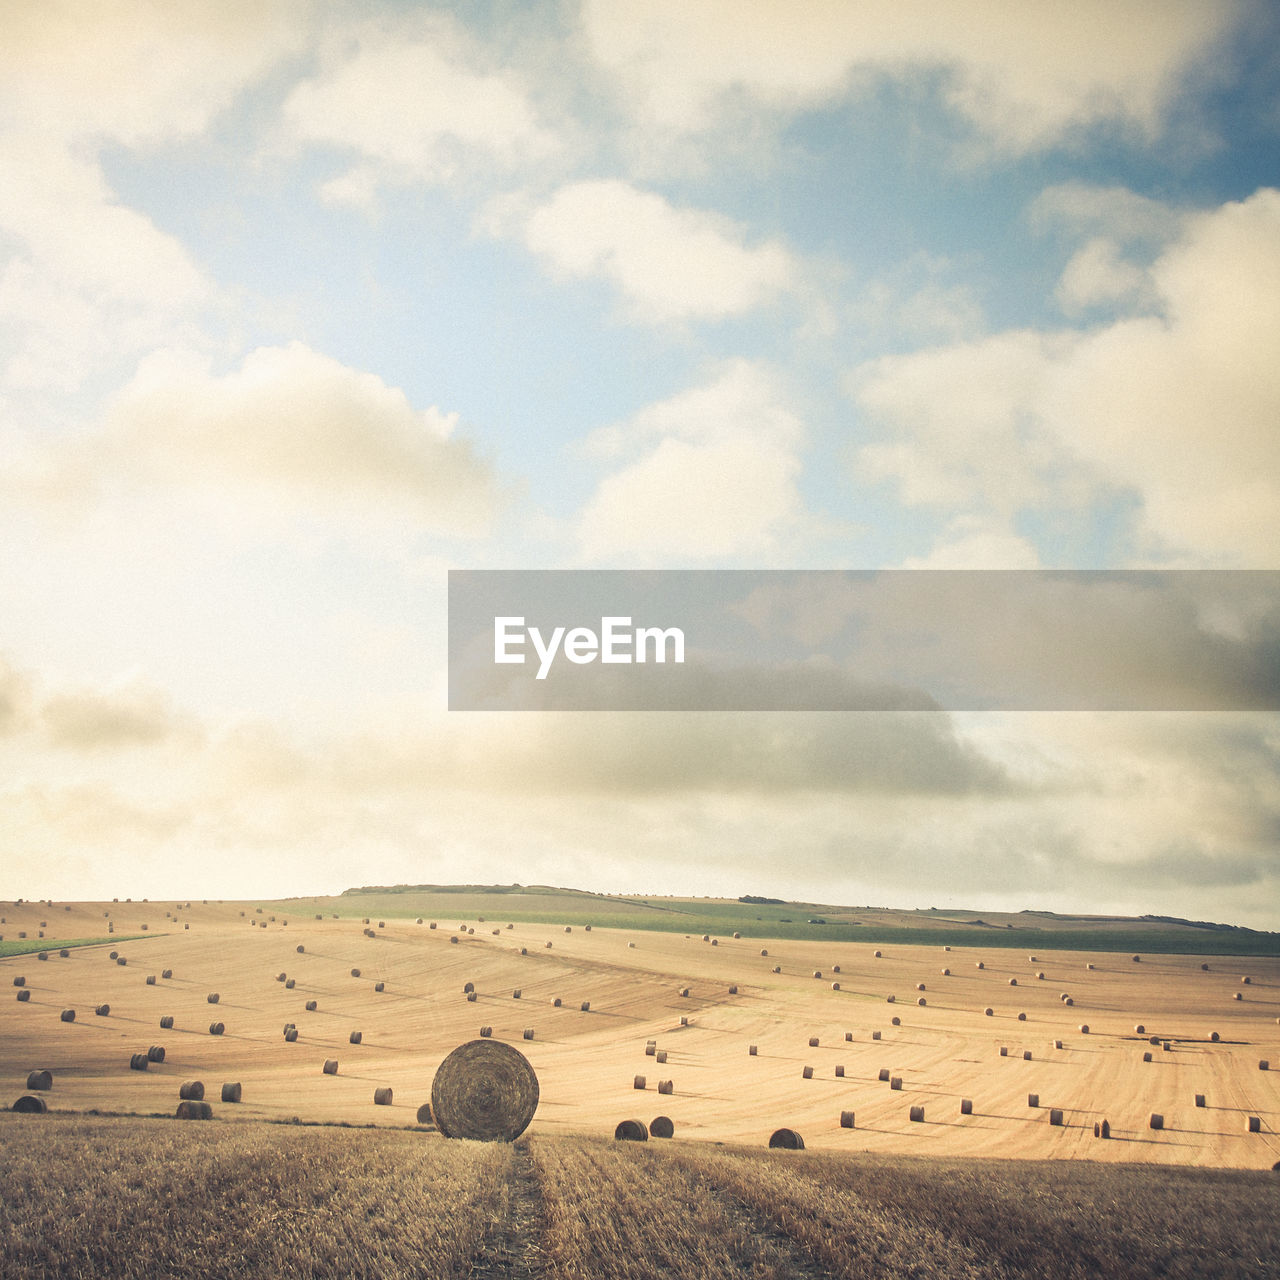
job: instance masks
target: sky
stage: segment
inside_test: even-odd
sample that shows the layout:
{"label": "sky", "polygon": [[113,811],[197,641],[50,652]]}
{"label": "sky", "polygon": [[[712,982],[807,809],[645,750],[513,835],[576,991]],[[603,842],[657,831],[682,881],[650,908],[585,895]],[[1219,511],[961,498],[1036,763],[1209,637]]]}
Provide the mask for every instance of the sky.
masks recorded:
{"label": "sky", "polygon": [[[860,905],[1153,913],[1280,929],[1280,724],[1274,711],[449,712],[446,591],[449,569],[1280,569],[1280,12],[1263,0],[859,0],[476,0],[53,0],[0,8],[0,897],[269,897],[392,883],[549,883],[609,892],[771,896]],[[1276,663],[1275,601],[1230,621]],[[1114,636],[1130,660],[1161,639],[1155,622]]]}

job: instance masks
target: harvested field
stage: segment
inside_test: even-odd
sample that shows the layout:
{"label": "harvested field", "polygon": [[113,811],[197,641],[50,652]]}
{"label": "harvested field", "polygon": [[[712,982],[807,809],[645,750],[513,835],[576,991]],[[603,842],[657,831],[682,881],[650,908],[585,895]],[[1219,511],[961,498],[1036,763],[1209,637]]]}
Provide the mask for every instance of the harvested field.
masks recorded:
{"label": "harvested field", "polygon": [[6,1169],[6,1195],[0,1202],[0,1244],[9,1274],[35,1280],[90,1274],[140,1280],[156,1277],[406,1277],[426,1274],[643,1280],[659,1277],[871,1278],[972,1276],[1001,1280],[1125,1280],[1136,1275],[1214,1276],[1229,1280],[1270,1280],[1280,1248],[1280,1177],[1272,1173],[1047,1162],[944,1160],[721,1147],[680,1141],[614,1144],[611,1137],[535,1138],[512,1144],[459,1143],[422,1131],[211,1122],[192,1126],[158,1118],[49,1116],[0,1115],[0,1155]]}

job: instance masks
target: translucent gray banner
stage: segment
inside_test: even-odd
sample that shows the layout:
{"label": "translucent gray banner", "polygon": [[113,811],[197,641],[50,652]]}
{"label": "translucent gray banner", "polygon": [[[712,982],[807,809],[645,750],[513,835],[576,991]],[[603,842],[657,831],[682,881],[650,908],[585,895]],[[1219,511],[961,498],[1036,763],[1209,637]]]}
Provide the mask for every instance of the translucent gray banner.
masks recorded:
{"label": "translucent gray banner", "polygon": [[449,706],[451,710],[863,711],[868,710],[1274,710],[1280,707],[1280,571],[551,571],[452,571],[449,576]]}

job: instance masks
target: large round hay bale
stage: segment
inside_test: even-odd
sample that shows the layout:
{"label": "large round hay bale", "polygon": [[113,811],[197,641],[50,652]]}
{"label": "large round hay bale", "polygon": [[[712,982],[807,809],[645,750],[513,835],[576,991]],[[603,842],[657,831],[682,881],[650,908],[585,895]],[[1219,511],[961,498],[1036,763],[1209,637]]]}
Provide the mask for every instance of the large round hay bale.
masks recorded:
{"label": "large round hay bale", "polygon": [[205,1092],[203,1082],[198,1080],[192,1080],[181,1083],[179,1091],[179,1098],[185,1100],[202,1100]]}
{"label": "large round hay bale", "polygon": [[146,1054],[151,1062],[160,1063],[164,1062],[166,1054],[166,1050],[164,1046],[158,1045],[151,1045]]}
{"label": "large round hay bale", "polygon": [[314,999],[306,1002],[304,1007],[305,1011],[313,1012],[318,1010],[318,1002]]}
{"label": "large round hay bale", "polygon": [[361,975],[361,970],[358,968],[352,968],[350,971],[350,976],[353,978],[359,978]]}
{"label": "large round hay bale", "polygon": [[[525,1056],[512,1047],[494,1039],[476,1039],[454,1049],[439,1066],[432,1083],[431,1100],[438,1128],[445,1136],[485,1141],[513,1141],[529,1126],[539,1102],[539,1085],[535,1072]],[[526,1038],[532,1038],[532,1029],[526,1029]]]}
{"label": "large round hay bale", "polygon": [[1053,1127],[1062,1127],[1064,1123],[1064,1113],[1062,1108],[1051,1108],[1049,1112],[1049,1124]]}
{"label": "large round hay bale", "polygon": [[13,978],[13,986],[18,987],[24,987],[26,984],[26,978],[22,975],[18,975]]}
{"label": "large round hay bale", "polygon": [[206,998],[208,1004],[218,1004],[220,999],[220,994],[216,992],[210,992]]}
{"label": "large round hay bale", "polygon": [[633,1078],[633,1088],[637,1090],[644,1090],[646,1087],[646,1076],[637,1074]]}
{"label": "large round hay bale", "polygon": [[393,1099],[393,1089],[388,1086],[375,1088],[373,1101],[375,1105],[384,1106],[388,1106],[392,1105]]}
{"label": "large round hay bale", "polygon": [[284,1031],[284,1040],[288,1043],[296,1043],[299,1037],[299,1033],[297,1027],[290,1027]]}
{"label": "large round hay bale", "polygon": [[490,1038],[492,1035],[492,1025],[485,1025],[480,1027],[479,1033],[482,1038]]}
{"label": "large round hay bale", "polygon": [[128,962],[126,957],[120,956],[116,960],[117,965],[122,967],[127,965]]}
{"label": "large round hay bale", "polygon": [[758,1056],[758,1047],[755,1043],[748,1046],[748,1052],[749,1056]]}
{"label": "large round hay bale", "polygon": [[590,1001],[582,1001],[580,1007],[580,1012],[590,1012]]}
{"label": "large round hay bale", "polygon": [[65,1009],[61,1011],[60,1020],[65,1023],[70,1023],[75,1021],[75,1009]]}
{"label": "large round hay bale", "polygon": [[1261,1133],[1261,1118],[1258,1116],[1247,1116],[1247,1132],[1252,1133]]}
{"label": "large round hay bale", "polygon": [[23,988],[18,990],[16,998],[18,1002],[30,1002],[31,994],[30,989]]}
{"label": "large round hay bale", "polygon": [[[430,1102],[424,1102],[419,1107],[416,1114],[416,1122],[420,1125],[425,1125],[433,1122],[433,1115]],[[421,923],[420,919],[417,923]]]}
{"label": "large round hay bale", "polygon": [[668,1139],[673,1137],[674,1125],[669,1117],[664,1115],[653,1118],[648,1127],[650,1136],[654,1138]]}
{"label": "large round hay bale", "polygon": [[95,1007],[95,1016],[107,1017],[110,1013],[110,1004],[102,1004]]}
{"label": "large round hay bale", "polygon": [[241,1102],[242,1094],[242,1086],[240,1082],[224,1082],[221,1087],[221,1101],[225,1103],[237,1104]]}
{"label": "large round hay bale", "polygon": [[1164,1126],[1164,1115],[1152,1112],[1150,1116],[1149,1123],[1149,1127],[1153,1130],[1162,1130]]}
{"label": "large round hay bale", "polygon": [[305,954],[305,944],[298,944],[295,949],[297,954]]}
{"label": "large round hay bale", "polygon": [[349,1043],[353,1045],[359,1045],[362,1041],[362,1031],[352,1031],[349,1035]]}
{"label": "large round hay bale", "polygon": [[820,1042],[818,1037],[814,1036],[809,1038],[808,1043],[809,1047],[818,1047]]}
{"label": "large round hay bale", "polygon": [[802,1078],[808,1080],[813,1079],[814,1068],[810,1065],[805,1065],[802,1069]]}
{"label": "large round hay bale", "polygon": [[855,1112],[851,1110],[842,1110],[840,1114],[840,1127],[851,1129],[855,1127]]}
{"label": "large round hay bale", "polygon": [[71,953],[69,949],[65,948],[61,948],[58,953],[60,958],[69,958]]}
{"label": "large round hay bale", "polygon": [[649,1136],[648,1128],[642,1121],[631,1119],[621,1121],[616,1127],[614,1135],[616,1141],[647,1141]]}
{"label": "large round hay bale", "polygon": [[220,1021],[215,1021],[209,1025],[209,1034],[215,1036],[220,1036],[224,1034],[225,1030],[225,1024]]}
{"label": "large round hay bale", "polygon": [[165,1015],[160,1018],[159,1023],[161,1029],[173,1029],[174,1025],[174,1015]]}
{"label": "large round hay bale", "polygon": [[804,1150],[804,1140],[798,1132],[789,1128],[779,1128],[772,1133],[768,1142],[768,1147],[775,1149]]}
{"label": "large round hay bale", "polygon": [[1206,1108],[1206,1094],[1194,1094],[1194,1104],[1196,1108]]}
{"label": "large round hay bale", "polygon": [[664,1064],[667,1062],[668,1054],[667,1050],[656,1050],[654,1055],[657,1063],[660,1064]]}
{"label": "large round hay bale", "polygon": [[29,1072],[25,1086],[28,1090],[47,1091],[52,1088],[52,1072],[47,1069],[40,1069]]}
{"label": "large round hay bale", "polygon": [[205,1120],[212,1119],[213,1115],[212,1107],[208,1102],[197,1100],[184,1100],[179,1103],[176,1113],[176,1118],[190,1120]]}
{"label": "large round hay bale", "polygon": [[960,1113],[963,1115],[973,1115],[973,1099],[963,1098],[960,1105]]}
{"label": "large round hay bale", "polygon": [[909,1118],[910,1122],[914,1122],[923,1123],[925,1118],[925,1110],[923,1105],[914,1105],[909,1107]]}
{"label": "large round hay bale", "polygon": [[528,1027],[523,1029],[522,1034],[523,1039],[531,1041],[535,1038],[534,1028]]}
{"label": "large round hay bale", "polygon": [[323,1074],[334,1075],[338,1074],[338,1061],[334,1059],[328,1059],[324,1061],[322,1070]]}
{"label": "large round hay bale", "polygon": [[11,1109],[14,1113],[39,1114],[47,1112],[47,1103],[43,1098],[35,1095],[24,1095],[16,1100]]}
{"label": "large round hay bale", "polygon": [[170,980],[173,976],[173,969],[167,968],[162,970],[161,975],[162,980]]}
{"label": "large round hay bale", "polygon": [[374,987],[375,993],[381,993],[385,991],[385,982],[383,981],[376,982]]}
{"label": "large round hay bale", "polygon": [[672,1080],[659,1080],[657,1092],[663,1095],[669,1095],[673,1094],[674,1088],[674,1084]]}
{"label": "large round hay bale", "polygon": [[841,1064],[837,1064],[834,1068],[834,1074],[836,1078],[843,1078],[845,1074],[845,1067]]}

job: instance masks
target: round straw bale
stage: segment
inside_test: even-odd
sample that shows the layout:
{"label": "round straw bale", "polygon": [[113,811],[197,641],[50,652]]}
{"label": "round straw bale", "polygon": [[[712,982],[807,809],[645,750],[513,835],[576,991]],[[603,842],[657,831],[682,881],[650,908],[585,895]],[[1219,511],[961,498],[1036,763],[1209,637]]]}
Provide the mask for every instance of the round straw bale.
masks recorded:
{"label": "round straw bale", "polygon": [[1064,997],[1063,1002],[1065,1006],[1070,1007],[1074,1006],[1074,1001],[1072,997],[1068,995],[1069,996]]}
{"label": "round straw bale", "polygon": [[[882,1040],[882,1032],[879,1030],[874,1030],[871,1034],[873,1040]],[[852,1039],[851,1034],[848,1038]]]}
{"label": "round straw bale", "polygon": [[925,1116],[923,1105],[914,1105],[909,1107],[909,1120],[912,1122],[924,1122]]}
{"label": "round straw bale", "polygon": [[1037,980],[1045,980],[1045,975],[1044,971],[1037,971],[1036,976]]}
{"label": "round straw bale", "polygon": [[276,980],[282,983],[287,979],[287,973],[282,971],[276,975]]}
{"label": "round straw bale", "polygon": [[674,1131],[674,1125],[671,1119],[663,1114],[654,1118],[648,1126],[651,1137],[656,1138],[669,1139],[673,1137]]}
{"label": "round straw bale", "polygon": [[633,1079],[633,1088],[637,1090],[644,1090],[646,1087],[646,1076],[636,1074]]}
{"label": "round straw bale", "polygon": [[702,937],[702,942],[710,942],[710,935],[705,933]]}
{"label": "round straw bale", "polygon": [[32,1070],[27,1077],[26,1086],[27,1090],[46,1091],[52,1089],[52,1072],[47,1069]]}
{"label": "round straw bale", "polygon": [[338,1073],[338,1060],[334,1059],[326,1059],[323,1064],[322,1074],[335,1075]]}
{"label": "round straw bale", "polygon": [[219,993],[215,992],[207,994],[207,1003],[211,1004],[215,1004],[219,1003],[220,997]]}
{"label": "round straw bale", "polygon": [[1151,1063],[1153,1060],[1152,1052],[1148,1051],[1143,1053],[1143,1063]]}
{"label": "round straw bale", "polygon": [[553,997],[552,1006],[558,1008],[562,1006],[562,998],[558,996],[554,998]]}
{"label": "round straw bale", "polygon": [[1008,985],[1013,986],[1018,986],[1018,981],[1015,977],[1008,980]]}
{"label": "round straw bale", "polygon": [[1050,1126],[1057,1127],[1063,1126],[1064,1120],[1064,1114],[1062,1109],[1058,1108],[1052,1108],[1049,1112],[1049,1122]]}
{"label": "round straw bale", "polygon": [[1025,1012],[1019,1012],[1017,1016],[1017,1020],[1021,1022],[1025,1022],[1027,1020],[1027,1016]]}
{"label": "round straw bale", "polygon": [[545,943],[545,948],[551,949],[553,945],[552,941],[548,940]]}
{"label": "round straw bale", "polygon": [[110,1015],[110,1005],[104,1003],[95,1007],[95,1015],[105,1017]]}
{"label": "round straw bale", "polygon": [[975,967],[980,970],[985,969],[985,962],[981,961],[977,961],[975,964]]}
{"label": "round straw bale", "polygon": [[147,975],[145,981],[145,985],[156,985],[157,979],[155,975]]}
{"label": "round straw bale", "polygon": [[1233,999],[1237,1001],[1242,1001],[1243,997],[1242,993],[1238,992],[1234,992]]}
{"label": "round straw bale", "polygon": [[172,1029],[174,1026],[174,1019],[173,1015],[165,1015],[160,1018],[159,1023],[161,1029]]}
{"label": "round straw bale", "polygon": [[678,994],[681,997],[687,998],[690,993],[690,988],[684,987],[679,989]]}
{"label": "round straw bale", "polygon": [[284,1031],[284,1040],[288,1043],[297,1043],[299,1034],[297,1027],[290,1027]]}
{"label": "round straw bale", "polygon": [[295,949],[297,954],[305,954],[305,944],[298,944]]}
{"label": "round straw bale", "polygon": [[582,1001],[580,1007],[580,1011],[585,1012],[590,1011],[590,1001]]}
{"label": "round straw bale", "polygon": [[209,1025],[209,1034],[215,1036],[220,1036],[224,1034],[225,1030],[225,1024],[221,1021],[215,1021]]}
{"label": "round straw bale", "polygon": [[855,1112],[851,1110],[842,1110],[840,1114],[840,1127],[850,1129],[855,1128]]}
{"label": "round straw bale", "polygon": [[534,1028],[528,1027],[523,1029],[522,1035],[523,1039],[532,1041],[534,1038]]}
{"label": "round straw bale", "polygon": [[619,1122],[615,1129],[614,1138],[619,1141],[647,1141],[649,1136],[648,1128],[642,1121],[631,1119]]}
{"label": "round straw bale", "polygon": [[150,1061],[159,1064],[165,1062],[166,1051],[165,1047],[161,1045],[153,1045],[148,1048],[147,1055]]}
{"label": "round straw bale", "polygon": [[1140,963],[1141,959],[1140,955],[1135,955],[1131,956],[1134,963]]}
{"label": "round straw bale", "polygon": [[1251,977],[1247,975],[1241,977],[1241,983],[1246,985],[1251,984]]}
{"label": "round straw bale", "polygon": [[389,1106],[393,1104],[393,1090],[390,1086],[376,1088],[374,1092],[374,1105]]}
{"label": "round straw bale", "polygon": [[1086,964],[1086,968],[1089,972],[1095,969],[1094,963],[1090,962]]}
{"label": "round straw bale", "polygon": [[164,980],[170,980],[173,976],[173,969],[163,969],[160,976]]}
{"label": "round straw bale", "polygon": [[61,1022],[69,1023],[75,1021],[75,1009],[65,1009],[61,1011],[60,1018]]}
{"label": "round straw bale", "polygon": [[385,991],[385,981],[377,981],[374,986],[375,993],[380,993]]}
{"label": "round straw bale", "polygon": [[819,1047],[819,1038],[816,1036],[811,1036],[808,1041],[809,1047]]}
{"label": "round straw bale", "polygon": [[539,1097],[538,1079],[526,1057],[516,1049],[492,1038],[469,1041],[452,1051],[438,1067],[432,1084],[431,1101],[439,1130],[446,1136],[486,1141],[512,1141],[527,1128],[536,1110]]}
{"label": "round straw bale", "polygon": [[951,972],[950,968],[945,967],[941,970],[942,976],[950,976]]}
{"label": "round straw bale", "polygon": [[665,1064],[667,1061],[667,1050],[656,1050],[655,1055],[656,1062],[659,1064]]}
{"label": "round straw bale", "polygon": [[873,952],[874,958],[882,958],[882,951],[878,949]]}
{"label": "round straw bale", "polygon": [[1247,1116],[1247,1132],[1252,1133],[1261,1133],[1261,1120],[1259,1116]]}
{"label": "round straw bale", "polygon": [[758,1056],[758,1046],[752,1043],[748,1048],[748,1052],[749,1056]]}
{"label": "round straw bale", "polygon": [[670,1095],[673,1093],[673,1080],[659,1080],[657,1090],[659,1094]]}
{"label": "round straw bale", "polygon": [[469,981],[464,984],[463,990],[464,994],[475,992],[475,983]]}
{"label": "round straw bale", "polygon": [[314,999],[305,1001],[304,1010],[310,1012],[318,1011],[318,1002]]}
{"label": "round straw bale", "polygon": [[33,1114],[39,1114],[46,1113],[48,1109],[44,1098],[34,1095],[24,1095],[16,1100],[11,1109],[14,1113]]}
{"label": "round straw bale", "polygon": [[901,1025],[901,1019],[895,1016],[891,1020],[891,1026],[897,1027]]}
{"label": "round straw bale", "polygon": [[1105,1139],[1110,1139],[1110,1125],[1108,1120],[1104,1119],[1095,1125],[1095,1136]]}
{"label": "round straw bale", "polygon": [[242,1094],[242,1086],[240,1082],[224,1082],[221,1087],[221,1101],[225,1103],[237,1104],[241,1102]]}
{"label": "round straw bale", "polygon": [[479,1033],[482,1038],[490,1038],[492,1035],[492,1026],[488,1025],[480,1026]]}
{"label": "round straw bale", "polygon": [[522,989],[518,988],[512,990],[512,999],[521,999],[522,995]]}
{"label": "round straw bale", "polygon": [[26,978],[22,975],[18,975],[13,978],[13,985],[16,987],[24,987],[26,984]]}
{"label": "round straw bale", "polygon": [[1080,1034],[1089,1034],[1089,1024],[1080,1024],[1079,1029]]}
{"label": "round straw bale", "polygon": [[381,929],[385,928],[385,921],[378,921],[378,928]]}
{"label": "round straw bale", "polygon": [[903,1087],[903,1082],[902,1077],[892,1076],[889,1082],[891,1091],[901,1091]]}
{"label": "round straw bale", "polygon": [[773,974],[780,974],[782,971],[780,965],[775,965],[772,969]]}
{"label": "round straw bale", "polygon": [[1210,967],[1207,963],[1201,963],[1200,967],[1202,971],[1209,971]]}
{"label": "round straw bale", "polygon": [[1149,1123],[1149,1127],[1153,1130],[1162,1130],[1164,1126],[1164,1118],[1162,1114],[1153,1112],[1150,1116]]}
{"label": "round straw bale", "polygon": [[30,1002],[31,994],[30,989],[24,989],[19,989],[16,997],[18,1002]]}
{"label": "round straw bale", "polygon": [[960,1113],[963,1115],[973,1115],[973,1103],[971,1099],[963,1098],[960,1104]]}
{"label": "round straw bale", "polygon": [[1061,1050],[1063,1047],[1063,1041],[1060,1039],[1056,1039],[1053,1044],[1054,1050]]}
{"label": "round straw bale", "polygon": [[654,1056],[656,1053],[656,1041],[650,1040],[646,1042],[645,1051],[646,1056]]}
{"label": "round straw bale", "polygon": [[38,952],[36,957],[38,961],[42,961],[47,962],[49,958],[49,953],[45,951]]}
{"label": "round straw bale", "polygon": [[798,1132],[789,1128],[779,1128],[772,1133],[768,1142],[769,1148],[774,1149],[804,1150],[804,1140]]}
{"label": "round straw bale", "polygon": [[1022,1052],[1022,1057],[1024,1061],[1032,1061],[1032,1050],[1027,1049]]}
{"label": "round straw bale", "polygon": [[880,1068],[878,1072],[878,1080],[881,1082],[888,1082],[890,1078],[890,1069],[886,1068]]}
{"label": "round straw bale", "polygon": [[767,957],[769,953],[767,948],[762,948],[759,954],[763,957]]}
{"label": "round straw bale", "polygon": [[834,1068],[834,1075],[838,1078],[843,1078],[845,1074],[845,1067],[841,1064],[837,1064]]}
{"label": "round straw bale", "polygon": [[1146,1033],[1144,1024],[1136,1024],[1134,1027],[1134,1033],[1141,1035]]}
{"label": "round straw bale", "polygon": [[1194,1094],[1194,1104],[1196,1108],[1206,1108],[1206,1095],[1202,1094]]}
{"label": "round straw bale", "polygon": [[116,962],[118,966],[126,966],[128,962],[126,957],[122,956],[118,957]]}
{"label": "round straw bale", "polygon": [[927,998],[922,996],[917,998],[916,1002],[917,1006],[922,1007],[926,1007],[927,1003]]}
{"label": "round straw bale", "polygon": [[735,984],[728,986],[728,995],[738,995],[738,986]]}
{"label": "round straw bale", "polygon": [[179,1091],[179,1098],[185,1100],[202,1100],[205,1092],[203,1082],[196,1080],[182,1082]]}
{"label": "round straw bale", "polygon": [[358,968],[352,968],[350,971],[350,976],[353,978],[359,978],[361,975],[361,970]]}
{"label": "round straw bale", "polygon": [[296,985],[295,979],[289,977],[284,984],[286,990],[293,990]]}
{"label": "round straw bale", "polygon": [[841,986],[840,982],[836,981],[831,983],[831,990],[836,991],[841,991]]}
{"label": "round straw bale", "polygon": [[1008,1046],[1000,1046],[999,1055],[1003,1057],[1008,1057]]}
{"label": "round straw bale", "polygon": [[896,995],[891,994],[886,997],[886,1003],[896,1003]]}
{"label": "round straw bale", "polygon": [[1040,1104],[1039,1093],[1029,1093],[1027,1102],[1028,1108],[1035,1109],[1039,1108]]}
{"label": "round straw bale", "polygon": [[1269,1071],[1269,1060],[1263,1059],[1258,1062],[1258,1069],[1261,1071]]}
{"label": "round straw bale", "polygon": [[352,1031],[349,1035],[349,1043],[353,1045],[359,1045],[362,1041],[362,1031]]}
{"label": "round straw bale", "polygon": [[433,1115],[430,1101],[421,1104],[417,1110],[416,1117],[416,1122],[420,1125],[425,1125],[433,1122]]}
{"label": "round straw bale", "polygon": [[807,1065],[803,1067],[802,1076],[805,1079],[812,1079],[814,1070],[812,1066]]}
{"label": "round straw bale", "polygon": [[821,970],[813,970],[813,977],[816,979],[820,979],[824,976]]}
{"label": "round straw bale", "polygon": [[191,1100],[184,1100],[179,1103],[176,1113],[177,1118],[189,1120],[205,1120],[212,1119],[213,1115],[211,1104],[203,1101]]}

